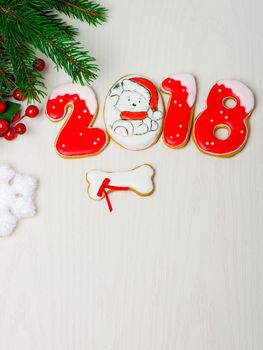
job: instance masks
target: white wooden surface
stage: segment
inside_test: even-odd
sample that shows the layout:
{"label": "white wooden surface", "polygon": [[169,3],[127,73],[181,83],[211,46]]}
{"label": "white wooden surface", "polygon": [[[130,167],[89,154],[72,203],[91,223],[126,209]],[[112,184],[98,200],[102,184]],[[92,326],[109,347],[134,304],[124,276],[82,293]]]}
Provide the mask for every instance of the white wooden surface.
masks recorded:
{"label": "white wooden surface", "polygon": [[[108,89],[116,78],[129,73],[140,73],[150,77],[158,85],[169,73],[192,72],[197,77],[199,90],[196,113],[204,109],[207,92],[217,79],[234,78],[242,80],[254,90],[257,98],[257,108],[251,118],[251,133],[247,146],[239,155],[230,159],[220,159],[202,155],[191,142],[183,150],[170,150],[161,142],[147,151],[134,153],[125,150],[112,143],[99,157],[72,161],[60,159],[54,152],[53,141],[61,125],[49,123],[44,114],[37,120],[30,122],[28,135],[9,143],[0,140],[0,161],[9,163],[19,170],[37,176],[40,184],[37,196],[38,215],[34,219],[22,221],[12,237],[0,240],[0,350],[261,350],[263,346],[263,214],[263,136],[262,82],[263,71],[262,22],[263,4],[261,0],[121,0],[103,1],[110,9],[109,23],[96,29],[80,24],[82,41],[97,58],[101,68],[100,78],[94,83],[101,107]],[[142,199],[132,194],[117,193],[112,196],[114,211],[110,216],[104,202],[92,202],[86,195],[85,172],[91,168],[116,169],[128,169],[147,161],[156,168],[156,193],[151,197]],[[65,82],[69,79],[61,72],[57,74],[51,63],[46,74],[49,92],[60,82]],[[95,124],[103,126],[102,108]]]}

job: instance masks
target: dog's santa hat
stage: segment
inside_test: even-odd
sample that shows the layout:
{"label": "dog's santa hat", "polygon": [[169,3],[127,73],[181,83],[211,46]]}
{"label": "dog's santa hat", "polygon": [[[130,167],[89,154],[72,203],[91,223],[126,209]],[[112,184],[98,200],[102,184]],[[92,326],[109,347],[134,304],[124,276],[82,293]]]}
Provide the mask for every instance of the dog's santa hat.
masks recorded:
{"label": "dog's santa hat", "polygon": [[154,112],[158,110],[158,93],[156,88],[152,82],[144,78],[138,77],[132,77],[134,78],[125,79],[123,82],[123,89],[127,91],[136,91],[149,101],[150,106],[153,111]]}

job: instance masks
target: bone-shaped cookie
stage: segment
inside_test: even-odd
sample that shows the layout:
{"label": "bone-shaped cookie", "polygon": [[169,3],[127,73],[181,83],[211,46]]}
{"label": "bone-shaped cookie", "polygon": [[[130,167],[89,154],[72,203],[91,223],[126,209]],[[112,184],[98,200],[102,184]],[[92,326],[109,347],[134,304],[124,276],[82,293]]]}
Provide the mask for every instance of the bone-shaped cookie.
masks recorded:
{"label": "bone-shaped cookie", "polygon": [[133,169],[129,171],[117,172],[109,172],[97,170],[92,170],[88,172],[86,177],[88,184],[88,193],[91,199],[100,200],[105,197],[109,206],[110,211],[113,211],[108,197],[108,193],[119,190],[130,190],[141,196],[148,196],[152,194],[154,190],[154,184],[153,180],[155,172],[153,168],[149,164],[144,164]]}

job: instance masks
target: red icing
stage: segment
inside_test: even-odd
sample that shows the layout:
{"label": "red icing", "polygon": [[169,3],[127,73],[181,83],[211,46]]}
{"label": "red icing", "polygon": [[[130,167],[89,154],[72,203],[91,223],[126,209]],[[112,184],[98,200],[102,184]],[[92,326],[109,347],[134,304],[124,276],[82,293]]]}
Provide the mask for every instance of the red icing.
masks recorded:
{"label": "red icing", "polygon": [[152,82],[147,79],[140,77],[134,77],[130,79],[139,84],[148,90],[150,94],[150,105],[153,110],[156,111],[156,107],[157,109],[159,99],[158,92],[155,86]]}
{"label": "red icing", "polygon": [[105,147],[107,143],[107,135],[105,131],[99,128],[91,128],[95,118],[90,112],[85,101],[76,94],[66,94],[62,96],[58,96],[54,99],[48,99],[46,110],[51,121],[58,121],[64,118],[69,108],[71,109],[70,116],[62,128],[57,138],[55,147],[60,156],[67,157],[81,157],[95,155]]}
{"label": "red icing", "polygon": [[122,112],[121,113],[121,119],[126,120],[141,120],[145,119],[148,115],[147,112],[136,112],[124,111]]}
{"label": "red icing", "polygon": [[[218,156],[231,156],[240,151],[245,144],[248,134],[248,128],[246,124],[248,118],[250,114],[246,112],[239,95],[234,94],[231,88],[228,88],[221,84],[222,85],[215,84],[210,91],[207,100],[207,108],[197,118],[194,123],[193,136],[198,148],[205,153]],[[224,140],[218,139],[215,135],[215,130],[223,126],[229,130],[229,136]],[[224,100],[227,98],[231,98],[235,100],[236,104],[233,108],[229,108],[224,105]]]}
{"label": "red icing", "polygon": [[97,192],[98,197],[102,197],[104,193],[107,203],[110,213],[113,209],[109,198],[108,191],[105,191],[108,189],[112,191],[116,191],[118,190],[123,191],[127,191],[131,188],[127,187],[119,186],[114,186],[110,185],[110,180],[109,178],[105,178],[100,187],[98,193]]}
{"label": "red icing", "polygon": [[193,107],[188,106],[187,100],[188,96],[187,87],[182,85],[182,84],[179,80],[175,80],[171,78],[166,78],[162,83],[162,90],[165,92],[171,94],[169,104],[164,122],[164,128],[163,135],[164,143],[168,146],[172,148],[178,148],[183,147],[187,144],[190,134],[192,117],[193,113]]}

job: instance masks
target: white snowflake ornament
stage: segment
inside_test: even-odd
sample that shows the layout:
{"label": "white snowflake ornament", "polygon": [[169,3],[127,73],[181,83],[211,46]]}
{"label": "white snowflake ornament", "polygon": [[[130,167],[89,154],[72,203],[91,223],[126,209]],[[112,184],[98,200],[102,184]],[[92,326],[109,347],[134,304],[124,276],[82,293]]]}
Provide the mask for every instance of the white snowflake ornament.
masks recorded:
{"label": "white snowflake ornament", "polygon": [[34,216],[36,212],[35,206],[33,202],[33,197],[37,184],[37,182],[35,178],[27,175],[23,175],[15,172],[9,165],[0,165],[0,237],[8,236],[12,233],[17,223],[20,219]]}

